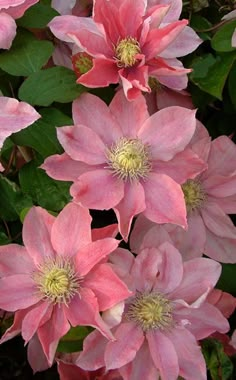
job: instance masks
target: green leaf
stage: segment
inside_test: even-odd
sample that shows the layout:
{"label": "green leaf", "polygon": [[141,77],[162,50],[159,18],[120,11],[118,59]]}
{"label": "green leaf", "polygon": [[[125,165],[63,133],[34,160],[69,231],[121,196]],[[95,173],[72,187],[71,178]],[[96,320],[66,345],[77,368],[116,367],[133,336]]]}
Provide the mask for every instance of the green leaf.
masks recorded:
{"label": "green leaf", "polygon": [[232,43],[231,41],[233,33],[236,27],[236,20],[234,20],[230,22],[225,24],[217,31],[212,39],[211,44],[213,49],[219,52],[228,52],[235,51],[235,47],[232,47]]}
{"label": "green leaf", "polygon": [[44,170],[43,170],[38,167],[42,164],[42,160],[37,159],[30,162],[22,167],[19,173],[19,179],[22,190],[26,195],[31,197],[35,203],[44,208],[48,209],[52,211],[60,211],[71,199],[69,192],[69,188],[71,184],[69,182],[57,181],[47,176]]}
{"label": "green leaf", "polygon": [[21,78],[14,76],[12,76],[8,74],[0,69],[0,90],[4,96],[12,97],[14,93],[16,93],[21,82]]}
{"label": "green leaf", "polygon": [[234,64],[231,71],[230,71],[228,83],[228,88],[231,101],[235,108],[236,108],[236,64]]}
{"label": "green leaf", "polygon": [[56,132],[56,127],[65,125],[69,125],[73,124],[72,120],[67,116],[60,111],[54,108],[48,108],[40,111],[42,118],[38,120],[32,125],[25,129],[17,133],[13,134],[11,138],[16,145],[28,146],[36,150],[41,156],[46,157],[53,154],[62,153],[62,149],[57,139]]}
{"label": "green leaf", "polygon": [[234,62],[236,57],[236,52],[232,53],[227,53],[215,56],[212,54],[207,54],[203,56],[197,58],[193,61],[192,65],[193,71],[190,75],[190,80],[195,84],[202,90],[219,99],[222,100],[222,94],[225,83],[232,66]]}
{"label": "green leaf", "polygon": [[230,380],[233,372],[233,365],[231,361],[228,356],[224,353],[224,349],[222,343],[215,339],[207,339],[202,342],[202,346],[203,354],[205,358],[208,370],[209,370],[213,380]]}
{"label": "green leaf", "polygon": [[17,24],[24,27],[29,28],[45,28],[52,18],[59,15],[58,12],[51,7],[50,4],[43,4],[40,2],[31,7],[25,12],[24,16],[17,20]]}
{"label": "green leaf", "polygon": [[22,85],[19,90],[19,98],[33,105],[48,106],[54,102],[65,103],[73,101],[76,98],[84,91],[84,87],[76,83],[76,77],[73,71],[64,67],[58,67],[60,66],[42,70],[29,76]]}
{"label": "green leaf", "polygon": [[1,195],[0,202],[0,217],[7,221],[14,221],[18,219],[20,214],[24,208],[33,206],[32,201],[29,196],[25,196],[17,185],[9,180],[0,173],[0,191]]}
{"label": "green leaf", "polygon": [[0,234],[0,245],[5,245],[10,243],[11,242],[4,232],[1,231]]}
{"label": "green leaf", "polygon": [[[210,40],[211,38],[209,34],[207,34],[211,32],[204,32],[205,29],[208,29],[212,27],[212,24],[205,18],[198,14],[193,14],[191,18],[191,24],[190,24],[193,29],[196,30],[200,37],[204,40]],[[200,31],[203,30],[203,32]]]}
{"label": "green leaf", "polygon": [[91,329],[85,327],[79,326],[75,327],[72,327],[66,335],[61,339],[57,348],[57,351],[62,352],[68,353],[73,352],[81,351],[83,346],[83,341],[85,337],[89,334]]}
{"label": "green leaf", "polygon": [[47,63],[48,60],[52,54],[54,47],[52,43],[48,41],[40,41],[35,38],[31,33],[24,31],[20,31],[17,35],[10,50],[3,52],[0,56],[0,68],[8,73],[12,75],[19,76],[27,76],[41,69],[43,65]]}

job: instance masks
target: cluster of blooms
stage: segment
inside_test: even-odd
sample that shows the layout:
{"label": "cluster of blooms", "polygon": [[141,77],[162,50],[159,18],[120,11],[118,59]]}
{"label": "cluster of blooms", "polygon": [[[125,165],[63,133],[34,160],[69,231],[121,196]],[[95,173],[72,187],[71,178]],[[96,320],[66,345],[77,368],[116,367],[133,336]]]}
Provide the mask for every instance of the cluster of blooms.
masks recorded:
{"label": "cluster of blooms", "polygon": [[[24,246],[13,244],[0,247],[0,309],[15,313],[13,325],[3,334],[2,343],[21,333],[28,346],[28,359],[34,371],[46,369],[57,360],[60,379],[147,380],[177,380],[179,376],[187,380],[207,380],[207,374],[205,361],[200,349],[199,341],[215,333],[224,334],[230,329],[227,318],[235,309],[236,301],[234,297],[214,289],[221,273],[221,263],[236,263],[236,229],[228,215],[236,212],[236,147],[229,137],[221,136],[212,141],[205,127],[196,119],[189,95],[182,91],[186,88],[188,71],[177,58],[192,52],[202,42],[185,20],[178,21],[183,1],[145,0],[94,0],[91,18],[87,15],[89,1],[83,7],[74,1],[64,2],[55,0],[51,3],[62,15],[55,18],[49,25],[55,36],[70,46],[76,57],[74,61],[78,69],[78,82],[88,87],[105,87],[111,84],[120,84],[109,106],[95,95],[85,93],[73,102],[72,109],[74,125],[57,128],[57,137],[65,152],[47,158],[42,166],[49,176],[58,180],[72,181],[70,192],[73,199],[56,217],[40,207],[33,207],[25,217],[22,234]],[[41,116],[30,106],[12,99],[0,97],[0,144],[12,133],[33,123]],[[59,356],[56,352],[60,340],[72,326],[90,326],[95,329],[85,338],[82,351],[71,355]],[[119,224],[92,230],[89,209],[114,210]],[[118,231],[125,241],[130,241],[131,252],[118,246],[120,241],[115,238]],[[24,6],[24,10],[38,1],[14,1],[15,8]],[[166,86],[161,91],[157,89],[159,85]],[[231,347],[236,347],[234,336]]]}

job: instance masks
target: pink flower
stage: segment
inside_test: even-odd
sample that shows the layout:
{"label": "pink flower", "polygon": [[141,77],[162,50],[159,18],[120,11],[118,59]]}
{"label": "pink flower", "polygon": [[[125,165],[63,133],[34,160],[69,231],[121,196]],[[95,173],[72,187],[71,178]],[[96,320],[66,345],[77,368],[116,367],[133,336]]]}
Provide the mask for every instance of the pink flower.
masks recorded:
{"label": "pink flower", "polygon": [[49,364],[52,364],[55,352],[60,338],[67,333],[71,326],[84,325],[89,325],[99,329],[110,340],[112,336],[108,327],[101,318],[99,312],[107,309],[131,295],[125,284],[120,280],[106,263],[100,261],[118,246],[118,241],[113,238],[105,238],[100,240],[92,241],[90,224],[91,220],[88,210],[75,204],[68,204],[56,218],[39,207],[33,207],[26,216],[23,227],[23,239],[25,247],[13,244],[0,247],[0,308],[9,311],[17,311],[13,325],[3,336],[2,341],[8,340],[17,333],[21,332],[26,343],[30,341],[36,334]]}
{"label": "pink flower", "polygon": [[[183,263],[180,253],[171,244],[166,242],[156,248],[143,249],[134,260],[130,270],[129,285],[135,294],[125,301],[125,306],[121,321],[119,315],[117,307],[103,313],[103,317],[110,325],[116,341],[107,342],[100,333],[95,331],[86,337],[83,350],[76,362],[78,366],[88,370],[95,370],[105,366],[107,370],[118,369],[125,380],[150,380],[157,379],[159,375],[164,380],[175,380],[180,376],[187,380],[207,380],[205,362],[197,341],[207,337],[215,331],[226,332],[229,328],[229,324],[217,308],[206,301],[206,297],[215,285],[220,275],[221,265],[211,259],[199,258]],[[112,262],[116,259],[112,253]],[[130,259],[126,264],[130,265]]]}
{"label": "pink flower", "polygon": [[0,49],[9,49],[16,34],[16,24],[14,20],[19,18],[23,16],[24,12],[33,5],[37,3],[40,0],[8,0],[0,2]]}
{"label": "pink flower", "polygon": [[131,101],[142,92],[151,92],[148,80],[150,76],[155,78],[168,87],[180,90],[187,86],[187,73],[192,70],[184,69],[182,64],[176,57],[186,55],[195,49],[202,42],[195,33],[189,28],[182,38],[178,39],[188,23],[188,20],[176,20],[162,24],[165,17],[168,13],[170,6],[162,3],[147,10],[147,0],[132,1],[128,0],[94,0],[93,18],[77,18],[73,16],[62,16],[56,17],[48,24],[52,32],[60,39],[67,42],[74,42],[78,47],[91,56],[92,67],[78,78],[77,82],[89,87],[105,87],[112,83],[121,83],[127,98]]}
{"label": "pink flower", "polygon": [[[32,106],[24,102],[20,102],[16,99],[0,96],[0,150],[5,140],[5,139],[13,133],[25,128],[33,123],[41,117]],[[1,166],[0,170],[4,170]]]}
{"label": "pink flower", "polygon": [[62,0],[52,0],[51,4],[53,8],[57,10],[61,15],[67,15],[72,14],[78,16],[89,16],[89,15],[92,10],[92,0],[66,0],[68,1]]}
{"label": "pink flower", "polygon": [[[73,116],[75,125],[58,128],[57,132],[58,138],[66,153],[60,156],[52,156],[47,159],[42,166],[51,177],[58,179],[75,181],[71,188],[71,193],[75,201],[88,208],[101,210],[113,208],[119,221],[119,229],[123,237],[127,239],[133,217],[139,213],[143,212],[145,216],[156,223],[173,223],[186,227],[186,210],[182,191],[179,184],[201,172],[206,165],[190,150],[184,150],[191,138],[195,129],[196,120],[194,111],[178,107],[174,107],[162,110],[149,117],[145,100],[141,95],[132,102],[127,102],[122,90],[114,97],[109,107],[99,98],[90,94],[83,94],[73,104]],[[175,181],[168,174],[174,170],[176,174]]]}
{"label": "pink flower", "polygon": [[199,257],[204,253],[208,256],[218,261],[226,263],[236,263],[236,228],[227,214],[232,214],[236,213],[236,146],[227,136],[220,136],[211,142],[209,135],[206,129],[199,123],[194,136],[190,144],[191,149],[202,159],[207,163],[208,168],[195,178],[187,180],[182,186],[185,197],[187,211],[188,230],[185,231],[177,226],[167,225],[159,227],[141,217],[134,230],[132,240],[137,249],[136,239],[141,242],[141,237],[153,226],[152,235],[160,234],[160,231],[164,229],[173,243],[179,250],[186,260],[195,257]]}

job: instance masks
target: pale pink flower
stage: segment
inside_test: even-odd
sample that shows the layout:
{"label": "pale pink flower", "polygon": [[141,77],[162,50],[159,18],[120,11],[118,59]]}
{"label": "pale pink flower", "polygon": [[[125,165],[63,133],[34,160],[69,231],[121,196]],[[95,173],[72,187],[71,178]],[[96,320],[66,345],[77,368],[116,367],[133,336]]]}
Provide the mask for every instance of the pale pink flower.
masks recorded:
{"label": "pale pink flower", "polygon": [[[137,257],[127,260],[127,267],[131,267],[128,279],[129,286],[135,294],[125,301],[124,313],[119,316],[119,308],[115,307],[103,313],[103,318],[110,326],[116,340],[112,342],[106,341],[99,332],[94,331],[85,338],[83,350],[76,361],[77,365],[85,369],[94,370],[105,366],[107,370],[118,369],[125,380],[150,380],[157,379],[159,375],[164,380],[171,379],[175,380],[180,376],[187,380],[207,380],[205,361],[197,341],[206,338],[215,331],[226,332],[229,328],[228,322],[216,307],[207,302],[206,297],[216,284],[221,272],[221,265],[211,259],[199,258],[183,263],[180,253],[168,242],[162,244],[157,248],[151,248],[142,250]],[[111,257],[113,268],[119,260],[120,252],[114,253]]]}
{"label": "pale pink flower", "polygon": [[69,15],[71,14],[77,16],[89,16],[92,11],[92,7],[93,1],[91,0],[52,0],[51,6],[55,9],[62,15]]}
{"label": "pale pink flower", "polygon": [[[132,243],[138,248],[137,241],[141,242],[141,238],[151,227],[153,236],[161,233],[160,231],[164,229],[173,243],[179,250],[182,254],[185,260],[205,254],[210,257],[218,261],[226,263],[236,263],[236,228],[228,215],[236,213],[236,145],[226,136],[220,136],[211,142],[209,135],[206,129],[199,123],[194,136],[190,144],[191,149],[202,159],[207,163],[208,168],[195,178],[188,180],[181,185],[184,192],[187,210],[188,231],[185,231],[177,226],[170,225],[160,226],[155,226],[148,221],[141,217],[134,229],[133,235],[131,238]],[[171,176],[175,179],[174,171]]]}
{"label": "pale pink flower", "polygon": [[37,3],[40,0],[2,0],[0,3],[0,49],[8,49],[11,47],[13,39],[15,38],[16,32],[16,27],[15,19],[22,17],[25,11],[33,5]]}
{"label": "pale pink flower", "polygon": [[[187,33],[182,33],[188,22],[187,20],[176,20],[169,22],[167,18],[164,24],[162,23],[171,6],[163,3],[147,9],[147,0],[138,0],[134,1],[126,0],[94,0],[93,18],[78,18],[74,16],[60,16],[53,19],[48,25],[57,38],[67,42],[73,42],[91,57],[92,67],[78,78],[77,82],[89,87],[105,87],[112,83],[121,83],[127,98],[131,101],[142,92],[151,92],[148,82],[150,75],[168,87],[180,90],[187,86],[187,73],[192,70],[185,69],[180,61],[176,58],[187,54],[196,49],[201,40],[191,28],[187,29]],[[182,38],[177,39],[181,34]]]}
{"label": "pale pink flower", "polygon": [[[157,223],[173,223],[186,227],[186,212],[183,194],[179,183],[193,177],[204,169],[205,165],[190,149],[184,150],[194,133],[196,121],[194,111],[178,107],[167,108],[149,116],[145,100],[141,95],[132,102],[127,102],[122,90],[114,97],[109,107],[99,98],[90,94],[83,94],[73,102],[73,117],[75,125],[62,127],[57,129],[58,138],[66,153],[60,156],[59,155],[48,157],[42,166],[51,177],[58,179],[65,180],[72,180],[71,194],[75,201],[88,208],[101,210],[113,208],[117,216],[119,224],[119,229],[123,237],[127,239],[133,217],[142,211],[146,217]],[[175,181],[169,175],[169,170],[176,173]]]}
{"label": "pale pink flower", "polygon": [[236,330],[234,330],[234,331],[231,338],[230,344],[236,351]]}
{"label": "pale pink flower", "polygon": [[49,364],[52,364],[55,352],[60,338],[67,333],[71,326],[84,325],[89,325],[99,329],[110,340],[112,336],[108,327],[101,318],[99,312],[107,309],[131,295],[126,286],[106,263],[101,262],[108,254],[116,248],[119,242],[113,238],[108,238],[92,241],[91,232],[91,218],[87,209],[71,203],[66,206],[56,218],[40,207],[33,207],[26,216],[23,227],[23,239],[25,247],[12,244],[0,247],[0,308],[9,311],[16,311],[14,323],[7,331],[1,341],[7,340],[21,331],[22,336],[26,343],[30,341],[36,333]]}
{"label": "pale pink flower", "polygon": [[[0,96],[0,150],[6,138],[10,136],[11,134],[19,131],[25,128],[33,123],[41,117],[41,116],[33,107],[28,104],[24,102],[19,102],[18,100],[8,97]],[[1,165],[0,170],[3,170],[3,167]]]}

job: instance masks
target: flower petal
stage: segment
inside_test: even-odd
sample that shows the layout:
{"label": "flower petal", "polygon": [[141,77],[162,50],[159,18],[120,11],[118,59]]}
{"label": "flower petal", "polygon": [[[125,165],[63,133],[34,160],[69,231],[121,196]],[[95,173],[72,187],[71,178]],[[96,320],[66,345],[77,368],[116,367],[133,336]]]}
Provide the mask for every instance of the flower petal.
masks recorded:
{"label": "flower petal", "polygon": [[87,87],[93,88],[100,87],[106,87],[110,85],[111,83],[115,84],[118,83],[119,79],[117,66],[114,60],[103,59],[101,58],[95,58],[97,59],[93,59],[93,65],[92,69],[87,72],[88,73],[82,75],[78,78],[77,83],[79,83]]}
{"label": "flower petal", "polygon": [[201,209],[201,214],[204,222],[207,228],[214,234],[219,237],[227,238],[236,239],[236,228],[230,218],[230,217],[225,214],[216,204],[208,202],[207,201]]}
{"label": "flower petal", "polygon": [[10,245],[0,246],[0,277],[8,276],[16,274],[27,274],[31,272],[35,269],[35,266],[25,247],[15,244],[8,244]]}
{"label": "flower petal", "polygon": [[108,342],[106,338],[98,331],[94,330],[96,331],[91,332],[85,339],[83,343],[83,350],[76,361],[76,365],[86,370],[97,370],[97,369],[105,366],[104,358],[104,354],[106,346]]}
{"label": "flower petal", "polygon": [[16,24],[14,20],[11,16],[4,12],[1,12],[0,15],[0,48],[3,49],[8,49],[11,47],[13,39],[15,38],[16,34]]}
{"label": "flower petal", "polygon": [[47,322],[51,316],[52,310],[53,310],[53,306],[47,302],[42,301],[31,310],[29,311],[23,320],[22,325],[22,336],[26,343],[30,342],[29,341],[33,336],[36,332],[40,325],[41,324]]}
{"label": "flower petal", "polygon": [[194,133],[196,126],[196,120],[195,115],[196,111],[176,106],[172,106],[161,110],[153,115],[148,119],[144,123],[138,134],[138,136],[144,143],[149,144],[153,161],[158,160],[169,161],[178,153],[182,151],[190,141]]}
{"label": "flower petal", "polygon": [[74,203],[69,203],[60,213],[57,217],[52,227],[51,236],[52,245],[57,253],[61,256],[68,257],[72,257],[81,248],[91,242],[91,221],[92,219],[89,213],[89,210],[78,205]]}
{"label": "flower petal", "polygon": [[151,173],[148,178],[144,185],[146,205],[146,209],[143,214],[149,219],[157,223],[173,223],[185,227],[187,226],[186,214],[186,210],[184,198],[180,185],[179,185],[169,177],[163,174],[157,175],[159,174]]}
{"label": "flower petal", "polygon": [[93,171],[85,173],[79,177],[79,179],[72,185],[71,190],[71,194],[73,197],[75,202],[81,203],[84,206],[92,209],[96,209],[100,210],[112,208],[118,204],[124,195],[124,186],[123,181],[116,178],[112,174],[109,170],[102,169],[98,169]]}

